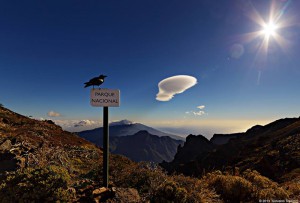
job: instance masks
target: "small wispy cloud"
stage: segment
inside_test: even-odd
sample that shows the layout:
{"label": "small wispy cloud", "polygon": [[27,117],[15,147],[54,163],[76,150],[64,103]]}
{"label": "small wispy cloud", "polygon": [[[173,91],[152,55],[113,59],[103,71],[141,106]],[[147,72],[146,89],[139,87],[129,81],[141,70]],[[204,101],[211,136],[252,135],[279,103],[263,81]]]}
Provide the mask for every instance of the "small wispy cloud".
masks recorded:
{"label": "small wispy cloud", "polygon": [[174,96],[176,94],[178,94],[183,93],[183,92],[197,84],[197,79],[194,77],[186,75],[176,75],[178,76],[173,76],[165,79],[159,82],[158,86],[159,90],[158,94],[156,96],[156,100],[161,101],[167,101],[171,100]]}
{"label": "small wispy cloud", "polygon": [[206,108],[205,107],[204,105],[199,105],[201,106],[197,106],[197,108],[202,109]]}
{"label": "small wispy cloud", "polygon": [[206,114],[207,113],[203,110],[205,107],[205,105],[201,105],[196,107],[201,110],[197,111],[187,111],[184,113],[188,114],[191,114],[197,116],[201,116]]}
{"label": "small wispy cloud", "polygon": [[50,117],[59,117],[62,115],[59,113],[54,111],[50,111],[46,114]]}
{"label": "small wispy cloud", "polygon": [[197,111],[199,112],[194,112],[192,113],[196,116],[200,116],[205,114],[205,112],[203,111]]}

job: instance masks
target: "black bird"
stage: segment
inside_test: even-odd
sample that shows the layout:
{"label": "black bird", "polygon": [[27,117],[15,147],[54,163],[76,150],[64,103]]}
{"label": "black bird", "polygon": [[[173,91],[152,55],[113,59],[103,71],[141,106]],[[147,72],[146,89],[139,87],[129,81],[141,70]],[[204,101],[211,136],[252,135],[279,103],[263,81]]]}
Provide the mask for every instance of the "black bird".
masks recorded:
{"label": "black bird", "polygon": [[98,86],[99,86],[104,82],[104,78],[108,76],[102,75],[98,76],[100,77],[95,77],[89,80],[88,82],[84,83],[85,85],[84,89],[85,88],[91,86],[93,86],[93,89],[95,85]]}

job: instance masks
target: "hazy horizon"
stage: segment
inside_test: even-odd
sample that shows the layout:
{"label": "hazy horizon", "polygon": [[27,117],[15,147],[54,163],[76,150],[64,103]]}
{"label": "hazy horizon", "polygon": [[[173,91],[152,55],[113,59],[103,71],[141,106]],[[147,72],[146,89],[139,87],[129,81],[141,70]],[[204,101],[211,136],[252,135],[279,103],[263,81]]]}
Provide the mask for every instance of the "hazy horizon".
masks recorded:
{"label": "hazy horizon", "polygon": [[[256,125],[265,125],[276,120],[280,119],[280,118],[272,120],[259,120],[261,121],[253,120],[240,120],[218,121],[215,125],[214,122],[216,121],[206,121],[206,123],[202,123],[200,122],[198,126],[193,123],[188,124],[190,125],[185,125],[185,121],[176,121],[165,123],[158,122],[154,122],[150,123],[146,121],[140,122],[130,121],[126,119],[120,120],[111,121],[110,126],[114,125],[118,125],[116,123],[125,121],[132,124],[136,123],[140,123],[147,126],[154,128],[163,132],[181,136],[181,137],[185,137],[191,134],[198,135],[202,135],[209,139],[215,134],[226,134],[244,132],[250,128]],[[95,121],[91,120],[71,120],[73,121],[68,120],[64,121],[65,120],[53,120],[56,124],[60,125],[63,129],[72,132],[78,132],[87,130],[91,130],[97,128],[102,127],[102,120]]]}

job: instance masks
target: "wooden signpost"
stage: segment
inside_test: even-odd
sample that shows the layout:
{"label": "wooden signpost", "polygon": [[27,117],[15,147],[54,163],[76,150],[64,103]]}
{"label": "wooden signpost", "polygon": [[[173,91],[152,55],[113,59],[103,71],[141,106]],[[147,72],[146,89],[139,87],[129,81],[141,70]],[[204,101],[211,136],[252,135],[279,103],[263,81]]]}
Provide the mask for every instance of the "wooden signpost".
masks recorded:
{"label": "wooden signpost", "polygon": [[109,120],[109,114],[108,107],[119,107],[120,105],[120,90],[112,89],[91,89],[90,96],[90,104],[95,107],[103,107],[103,182],[103,186],[107,188],[108,187],[109,175]]}

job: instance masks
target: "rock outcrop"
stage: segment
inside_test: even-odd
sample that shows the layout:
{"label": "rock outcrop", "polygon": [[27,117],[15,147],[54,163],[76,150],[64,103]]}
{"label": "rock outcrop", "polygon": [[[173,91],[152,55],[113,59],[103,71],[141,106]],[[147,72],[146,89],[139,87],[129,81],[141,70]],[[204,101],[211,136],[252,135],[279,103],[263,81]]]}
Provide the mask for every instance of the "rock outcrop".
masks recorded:
{"label": "rock outcrop", "polygon": [[217,145],[221,145],[225,144],[229,142],[229,140],[236,138],[244,134],[242,133],[235,133],[231,134],[214,134],[212,138],[210,140],[213,144]]}
{"label": "rock outcrop", "polygon": [[197,135],[189,135],[186,139],[186,141],[183,146],[178,146],[177,152],[175,156],[173,161],[169,162],[164,161],[161,165],[170,172],[172,173],[182,165],[187,163],[195,161],[198,157],[208,153],[215,149],[216,146],[208,140],[208,139],[201,135],[195,136]]}

